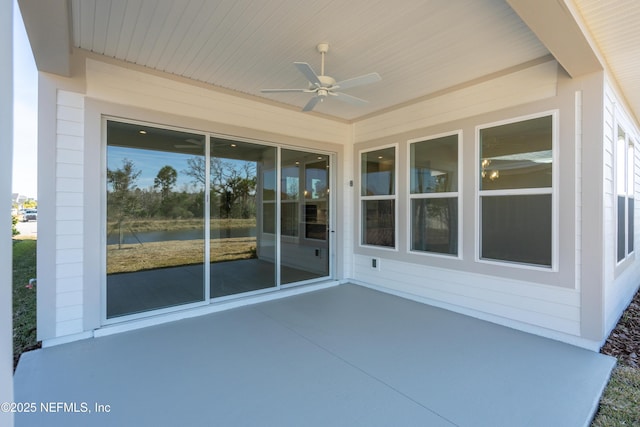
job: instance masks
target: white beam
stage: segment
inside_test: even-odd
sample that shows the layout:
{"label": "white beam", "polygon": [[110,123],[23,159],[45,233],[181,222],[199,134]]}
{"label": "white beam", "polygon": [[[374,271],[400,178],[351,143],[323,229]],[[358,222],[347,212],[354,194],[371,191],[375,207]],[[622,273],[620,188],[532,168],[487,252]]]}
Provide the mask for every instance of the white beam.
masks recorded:
{"label": "white beam", "polygon": [[577,19],[574,15],[566,0],[505,0],[536,35],[568,73],[574,78],[604,69]]}
{"label": "white beam", "polygon": [[68,0],[18,0],[20,9],[38,70],[69,77],[71,72],[70,57],[72,52],[71,33],[70,8]]}
{"label": "white beam", "polygon": [[[13,132],[13,0],[0,0],[0,57],[5,65],[0,67],[0,99],[0,202],[0,259],[0,404],[13,401],[13,369],[12,284],[12,245],[11,222],[11,192],[12,170]],[[13,426],[13,413],[0,410],[0,426]]]}

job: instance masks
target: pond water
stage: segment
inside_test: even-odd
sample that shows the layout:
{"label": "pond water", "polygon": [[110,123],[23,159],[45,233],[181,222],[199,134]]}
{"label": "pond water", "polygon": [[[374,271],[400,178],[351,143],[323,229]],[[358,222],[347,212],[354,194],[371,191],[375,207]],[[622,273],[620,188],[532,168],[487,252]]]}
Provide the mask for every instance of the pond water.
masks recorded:
{"label": "pond water", "polygon": [[[135,234],[127,230],[124,234],[124,244],[144,243],[177,240],[190,240],[203,239],[204,230],[193,230],[154,231],[144,232],[136,232]],[[216,229],[211,231],[211,239],[224,238],[257,237],[257,227],[240,227],[238,228]],[[118,232],[112,232],[107,237],[107,244],[118,244]]]}

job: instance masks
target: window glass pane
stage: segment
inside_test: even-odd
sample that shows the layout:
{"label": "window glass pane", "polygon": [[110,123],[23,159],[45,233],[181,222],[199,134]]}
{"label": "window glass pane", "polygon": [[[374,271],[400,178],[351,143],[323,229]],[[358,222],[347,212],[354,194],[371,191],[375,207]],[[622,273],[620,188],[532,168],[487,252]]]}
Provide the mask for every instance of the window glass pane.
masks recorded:
{"label": "window glass pane", "polygon": [[551,266],[552,254],[552,223],[551,194],[542,195],[488,196],[481,197],[482,219],[482,240],[481,254],[482,258],[546,266]]}
{"label": "window glass pane", "polygon": [[628,200],[628,253],[630,254],[634,249],[634,197],[629,197]]}
{"label": "window glass pane", "polygon": [[482,129],[480,133],[481,154],[480,152],[481,190],[513,189],[530,188],[547,188],[552,186],[552,116],[547,116],[539,118]]}
{"label": "window glass pane", "polygon": [[391,195],[395,194],[394,184],[395,180],[395,147],[389,148],[363,153],[361,159],[362,175],[361,196],[386,195]]}
{"label": "window glass pane", "polygon": [[363,202],[363,244],[368,245],[395,247],[395,200],[367,200]]}
{"label": "window glass pane", "polygon": [[411,237],[412,235],[411,250],[442,253],[449,254],[457,254],[458,232],[457,234],[458,225],[457,198],[430,198],[426,199],[413,199],[411,202],[412,224]]}
{"label": "window glass pane", "polygon": [[143,125],[107,121],[107,186],[106,191],[107,213],[106,221],[107,241],[106,279],[107,319],[195,302],[204,301],[205,217],[205,136]]}
{"label": "window glass pane", "polygon": [[410,145],[411,153],[410,190],[412,194],[423,193],[446,192],[457,192],[458,166],[458,135],[452,135],[446,137],[414,143]]}
{"label": "window glass pane", "polygon": [[330,198],[329,179],[329,156],[311,152],[287,149],[281,149],[282,198],[281,203],[282,220],[280,245],[281,255],[280,276],[282,285],[329,276],[329,239],[328,235]]}
{"label": "window glass pane", "polygon": [[276,161],[276,148],[259,144],[215,138],[211,138],[210,153],[211,163],[210,178],[211,186],[210,209],[210,297],[215,298],[263,289],[276,286],[275,249],[276,213],[274,197],[276,185],[275,165]]}
{"label": "window glass pane", "polygon": [[626,191],[627,177],[626,168],[627,164],[625,160],[626,158],[626,139],[625,132],[620,128],[618,128],[618,136],[616,150],[616,189],[618,195],[623,195],[627,194]]}
{"label": "window glass pane", "polygon": [[627,194],[632,198],[634,194],[634,177],[635,173],[634,166],[634,151],[633,142],[629,141],[627,152],[627,188],[626,186]]}
{"label": "window glass pane", "polygon": [[623,194],[622,196],[618,195],[617,198],[618,203],[617,210],[617,260],[620,261],[624,259],[626,254],[625,249],[626,228],[625,223],[625,206],[627,198]]}

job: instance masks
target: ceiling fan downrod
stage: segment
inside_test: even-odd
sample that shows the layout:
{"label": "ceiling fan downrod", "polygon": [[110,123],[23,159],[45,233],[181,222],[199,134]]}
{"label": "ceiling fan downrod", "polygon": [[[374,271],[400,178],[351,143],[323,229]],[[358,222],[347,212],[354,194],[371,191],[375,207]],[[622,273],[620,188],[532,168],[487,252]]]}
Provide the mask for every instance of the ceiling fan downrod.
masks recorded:
{"label": "ceiling fan downrod", "polygon": [[320,75],[323,76],[325,75],[325,55],[328,51],[329,47],[329,43],[321,43],[317,45],[317,49],[321,54],[321,71]]}

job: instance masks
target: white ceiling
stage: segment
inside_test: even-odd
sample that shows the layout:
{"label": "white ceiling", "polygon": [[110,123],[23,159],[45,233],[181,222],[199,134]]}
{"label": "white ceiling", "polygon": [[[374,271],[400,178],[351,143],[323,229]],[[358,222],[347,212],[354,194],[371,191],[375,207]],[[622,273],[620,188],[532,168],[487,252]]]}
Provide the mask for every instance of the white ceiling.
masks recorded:
{"label": "white ceiling", "polygon": [[262,88],[304,88],[308,82],[293,66],[294,61],[308,62],[319,73],[320,57],[315,48],[320,41],[330,43],[325,72],[338,81],[376,71],[382,76],[382,82],[346,91],[350,94],[371,101],[364,107],[356,107],[331,99],[316,107],[316,111],[346,120],[353,120],[503,72],[515,67],[553,55],[573,78],[607,67],[613,81],[618,84],[637,120],[640,116],[640,23],[640,0],[241,0],[18,0],[39,70],[69,75],[69,44],[104,55],[257,97],[263,97],[301,109],[309,99],[307,94],[260,94]]}
{"label": "white ceiling", "polygon": [[640,0],[580,0],[576,2],[579,11],[586,23],[588,30],[602,54],[609,67],[613,72],[615,79],[624,92],[628,102],[634,110],[636,118],[640,122]]}
{"label": "white ceiling", "polygon": [[309,94],[260,94],[262,88],[305,88],[307,81],[293,65],[294,61],[307,62],[320,74],[320,57],[315,46],[320,42],[330,43],[325,72],[338,81],[376,71],[383,77],[381,82],[345,92],[370,101],[365,107],[355,107],[331,98],[316,107],[316,111],[344,119],[351,120],[545,56],[549,53],[513,10],[502,0],[404,0],[397,2],[386,0],[277,0],[267,1],[245,0],[128,0],[72,0],[72,37],[74,46],[111,57],[251,95],[260,96],[302,108],[309,99]]}

